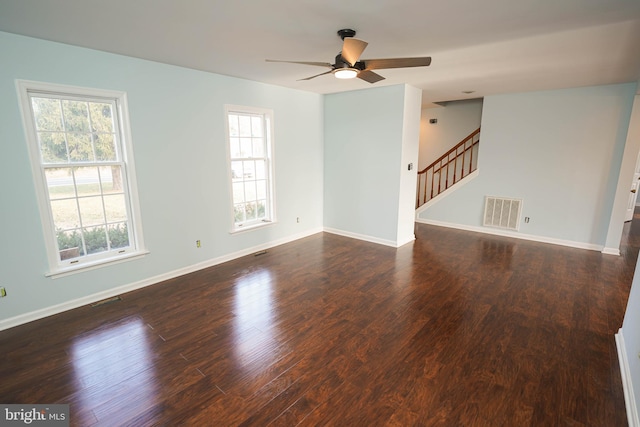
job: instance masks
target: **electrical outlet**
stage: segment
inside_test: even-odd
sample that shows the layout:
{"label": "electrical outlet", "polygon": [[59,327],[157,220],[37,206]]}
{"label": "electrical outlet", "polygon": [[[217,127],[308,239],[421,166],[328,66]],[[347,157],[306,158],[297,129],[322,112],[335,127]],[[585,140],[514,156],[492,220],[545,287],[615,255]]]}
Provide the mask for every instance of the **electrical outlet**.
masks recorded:
{"label": "electrical outlet", "polygon": [[298,216],[296,219],[297,224],[298,223],[300,223],[300,219]]}
{"label": "electrical outlet", "polygon": [[0,287],[0,297],[6,297],[7,293],[6,294],[6,289],[4,287]]}
{"label": "electrical outlet", "polygon": [[201,248],[201,242],[200,240],[196,240],[196,246],[197,248]]}
{"label": "electrical outlet", "polygon": [[525,217],[524,220],[525,223],[529,223],[530,222],[530,218],[529,217]]}

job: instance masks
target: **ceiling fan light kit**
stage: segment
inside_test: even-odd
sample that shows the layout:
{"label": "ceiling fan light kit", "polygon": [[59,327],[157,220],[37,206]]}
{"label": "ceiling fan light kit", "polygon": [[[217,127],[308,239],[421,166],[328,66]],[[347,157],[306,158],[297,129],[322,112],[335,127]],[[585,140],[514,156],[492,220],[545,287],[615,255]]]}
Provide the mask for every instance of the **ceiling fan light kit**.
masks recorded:
{"label": "ceiling fan light kit", "polygon": [[334,71],[334,76],[339,79],[349,79],[357,77],[359,70],[357,70],[353,68],[342,68]]}
{"label": "ceiling fan light kit", "polygon": [[360,59],[361,55],[367,46],[367,42],[354,38],[356,31],[351,29],[342,29],[337,32],[343,41],[342,51],[336,56],[334,64],[321,62],[301,61],[271,60],[267,58],[266,62],[281,62],[308,65],[319,66],[330,68],[331,70],[299,80],[309,80],[327,74],[333,73],[336,78],[341,79],[351,79],[357,77],[372,84],[385,79],[384,77],[371,70],[378,69],[401,68],[428,66],[431,62],[431,57],[399,58],[375,59]]}

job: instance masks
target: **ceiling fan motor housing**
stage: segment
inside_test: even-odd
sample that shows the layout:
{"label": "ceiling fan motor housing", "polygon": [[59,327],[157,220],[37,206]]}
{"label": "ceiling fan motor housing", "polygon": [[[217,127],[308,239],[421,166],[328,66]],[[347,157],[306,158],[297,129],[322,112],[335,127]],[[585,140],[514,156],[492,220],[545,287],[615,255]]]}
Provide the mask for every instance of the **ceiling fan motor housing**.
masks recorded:
{"label": "ceiling fan motor housing", "polygon": [[360,61],[359,61],[352,65],[342,57],[341,53],[339,53],[335,58],[335,62],[333,66],[334,69],[353,68],[361,71],[364,70],[365,66],[364,62]]}
{"label": "ceiling fan motor housing", "polygon": [[356,35],[356,31],[352,29],[342,29],[337,31],[337,33],[341,38],[343,40],[347,37],[353,37]]}

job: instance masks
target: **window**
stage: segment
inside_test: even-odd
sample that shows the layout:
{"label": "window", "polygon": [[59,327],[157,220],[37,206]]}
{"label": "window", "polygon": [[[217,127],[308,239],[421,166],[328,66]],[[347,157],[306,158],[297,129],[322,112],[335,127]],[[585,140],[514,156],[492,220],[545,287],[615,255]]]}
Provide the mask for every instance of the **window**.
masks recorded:
{"label": "window", "polygon": [[272,119],[273,113],[269,110],[265,110],[243,107],[226,106],[227,130],[231,188],[233,211],[232,232],[239,231],[275,222],[273,196]]}
{"label": "window", "polygon": [[143,254],[142,236],[134,185],[135,181],[126,110],[126,98],[124,93],[19,81],[18,86],[25,127],[45,236],[51,275],[77,270]]}

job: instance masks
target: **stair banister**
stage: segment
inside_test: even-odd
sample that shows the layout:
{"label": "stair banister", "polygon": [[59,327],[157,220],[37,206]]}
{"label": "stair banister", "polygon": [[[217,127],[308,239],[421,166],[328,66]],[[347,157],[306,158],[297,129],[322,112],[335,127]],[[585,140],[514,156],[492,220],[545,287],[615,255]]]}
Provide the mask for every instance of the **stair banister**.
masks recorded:
{"label": "stair banister", "polygon": [[[477,149],[479,145],[479,140],[480,128],[478,128],[428,166],[418,172],[418,180],[416,202],[416,209],[435,197],[477,169]],[[476,156],[473,155],[475,150]]]}

